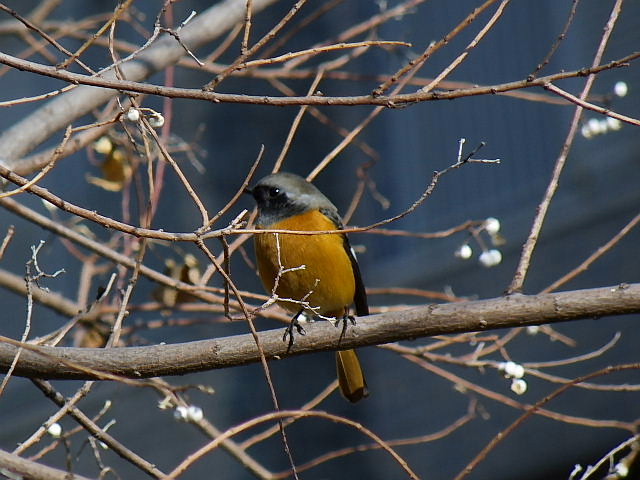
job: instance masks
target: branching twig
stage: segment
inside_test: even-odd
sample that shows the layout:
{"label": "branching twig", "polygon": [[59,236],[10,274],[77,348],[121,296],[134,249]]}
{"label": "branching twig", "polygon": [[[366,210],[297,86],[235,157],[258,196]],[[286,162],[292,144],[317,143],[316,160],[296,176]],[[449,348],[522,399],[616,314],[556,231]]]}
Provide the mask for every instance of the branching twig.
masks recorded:
{"label": "branching twig", "polygon": [[[539,236],[549,208],[558,186],[560,176],[562,172],[572,145],[579,128],[579,122],[584,108],[579,105],[575,109],[571,124],[559,156],[554,167],[552,175],[543,198],[537,209],[530,233],[523,247],[519,263],[508,291],[510,293],[522,291],[524,283]],[[622,0],[617,0],[613,7],[592,63],[592,67],[599,65],[622,7]],[[595,76],[589,74],[578,100],[584,101],[587,97],[595,80]]]}
{"label": "branching twig", "polygon": [[183,473],[195,462],[216,448],[225,439],[266,422],[293,417],[307,418],[312,417],[324,418],[328,420],[346,425],[357,430],[370,438],[391,455],[407,474],[414,480],[420,479],[411,469],[403,458],[398,455],[384,440],[362,425],[346,418],[324,412],[296,410],[283,410],[281,411],[267,414],[254,418],[228,430],[222,435],[213,441],[209,443],[188,457],[168,475],[172,477]]}
{"label": "branching twig", "polygon": [[627,364],[611,367],[607,367],[603,369],[580,377],[567,384],[564,385],[532,406],[508,427],[497,434],[465,468],[456,476],[454,480],[462,480],[468,476],[487,456],[497,445],[503,441],[525,421],[534,414],[539,413],[542,407],[568,390],[575,385],[584,381],[597,377],[610,374],[615,372],[629,370],[636,370],[640,369],[640,364]]}
{"label": "branching twig", "polygon": [[[215,79],[203,86],[203,90],[208,91],[212,90],[230,74],[237,70],[238,66],[242,64],[248,58],[258,52],[263,46],[274,38],[291,20],[308,0],[298,0],[284,17],[265,35],[249,49],[242,53],[240,57],[230,66],[224,71],[217,75]],[[254,0],[251,0],[250,7],[253,14],[255,7]]]}
{"label": "branching twig", "polygon": [[608,241],[582,262],[582,263],[541,291],[541,293],[548,293],[556,290],[582,273],[589,269],[590,266],[608,252],[624,238],[628,233],[640,223],[640,213],[633,218],[615,235]]}

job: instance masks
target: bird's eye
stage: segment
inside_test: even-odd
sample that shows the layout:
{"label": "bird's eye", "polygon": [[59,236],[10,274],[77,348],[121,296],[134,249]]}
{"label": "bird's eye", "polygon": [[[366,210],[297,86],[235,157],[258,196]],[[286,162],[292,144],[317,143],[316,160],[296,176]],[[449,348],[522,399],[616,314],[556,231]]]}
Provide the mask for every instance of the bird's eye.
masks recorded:
{"label": "bird's eye", "polygon": [[270,187],[268,191],[269,196],[272,198],[274,198],[280,195],[281,191],[278,187]]}

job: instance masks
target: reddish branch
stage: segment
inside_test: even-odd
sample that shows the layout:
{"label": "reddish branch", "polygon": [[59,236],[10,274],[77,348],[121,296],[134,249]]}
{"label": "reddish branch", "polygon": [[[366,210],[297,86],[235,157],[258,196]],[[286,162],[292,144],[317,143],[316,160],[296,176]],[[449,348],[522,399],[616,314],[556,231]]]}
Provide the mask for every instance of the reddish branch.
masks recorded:
{"label": "reddish branch", "polygon": [[55,67],[44,65],[15,57],[0,52],[0,62],[17,69],[55,78],[70,83],[123,91],[176,98],[183,98],[208,101],[216,103],[238,103],[274,106],[317,105],[340,106],[371,105],[392,108],[403,107],[416,102],[441,100],[480,95],[488,95],[525,88],[542,87],[559,80],[596,74],[606,70],[628,66],[630,62],[640,57],[640,52],[635,52],[627,56],[595,67],[558,73],[534,79],[526,79],[490,86],[475,87],[450,91],[423,92],[419,91],[412,93],[389,96],[380,96],[366,95],[339,97],[323,96],[285,97],[277,97],[262,95],[226,94],[187,88],[169,87],[146,83],[85,75],[56,69]]}

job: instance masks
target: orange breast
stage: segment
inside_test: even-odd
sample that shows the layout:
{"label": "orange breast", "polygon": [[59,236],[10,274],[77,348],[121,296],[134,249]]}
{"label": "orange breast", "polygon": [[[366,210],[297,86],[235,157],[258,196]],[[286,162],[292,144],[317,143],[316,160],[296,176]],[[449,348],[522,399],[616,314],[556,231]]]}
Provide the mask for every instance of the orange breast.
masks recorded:
{"label": "orange breast", "polygon": [[[307,301],[311,307],[317,308],[317,313],[327,316],[343,316],[346,308],[354,301],[355,283],[351,261],[345,249],[343,234],[302,235],[284,234],[255,234],[255,242],[259,273],[266,290],[271,294],[274,290],[280,299],[279,304],[291,312],[298,312],[303,306],[292,301]],[[322,230],[336,230],[334,223],[318,211],[310,211],[270,226],[267,228],[305,231]]]}

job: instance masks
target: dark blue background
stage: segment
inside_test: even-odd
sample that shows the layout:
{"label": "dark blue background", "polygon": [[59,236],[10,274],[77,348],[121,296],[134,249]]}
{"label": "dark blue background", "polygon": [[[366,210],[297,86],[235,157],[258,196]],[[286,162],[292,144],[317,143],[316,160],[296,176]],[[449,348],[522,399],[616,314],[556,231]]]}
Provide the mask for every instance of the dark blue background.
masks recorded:
{"label": "dark blue background", "polygon": [[[422,233],[444,229],[471,219],[499,217],[507,244],[501,248],[504,262],[492,269],[481,268],[475,259],[464,262],[452,254],[465,238],[464,233],[440,241],[355,234],[351,243],[367,247],[358,257],[368,287],[417,287],[479,298],[500,297],[511,281],[521,249],[563,143],[574,111],[573,106],[561,106],[496,95],[426,103],[384,112],[359,136],[376,150],[381,158],[369,171],[380,192],[392,202],[387,212],[367,193],[351,223],[364,226],[406,209],[423,191],[434,172],[455,162],[458,139],[465,136],[469,150],[483,140],[488,144],[477,156],[502,159],[500,165],[470,165],[444,176],[433,195],[417,211],[391,226]],[[525,287],[525,293],[536,293],[582,261],[637,214],[640,201],[637,129],[627,124],[619,131],[589,139],[577,136],[544,228]],[[181,165],[211,213],[217,211],[240,186],[262,143],[266,149],[259,175],[269,173],[298,109],[176,100],[174,133],[191,142],[201,124],[207,128],[199,143],[206,151],[204,176],[183,159]],[[361,351],[372,393],[369,399],[353,407],[335,395],[320,408],[359,421],[386,440],[422,435],[444,428],[465,412],[468,400],[449,383],[384,350],[370,347]],[[529,420],[483,462],[471,478],[567,478],[574,464],[593,462],[627,436],[625,432],[607,429],[589,429],[538,417]],[[544,57],[565,23],[572,2],[512,2],[488,37],[448,79],[480,84],[497,84],[525,78]],[[155,410],[156,397],[151,391],[104,383],[80,405],[91,416],[107,397],[115,402],[108,418],[119,419],[110,432],[142,456],[168,470],[206,440],[189,426],[171,421],[172,413]],[[623,337],[615,349],[596,361],[557,369],[550,372],[571,378],[609,364],[638,361],[637,316],[584,321],[556,327],[578,342],[573,350],[543,336],[520,336],[508,349],[518,362],[567,358],[600,347],[619,330]],[[388,22],[379,30],[379,38],[412,42],[411,52],[374,50],[346,67],[351,72],[389,75],[433,41],[439,39],[481,2],[467,1],[428,1],[400,20]],[[521,414],[489,399],[479,398],[484,416],[440,441],[397,448],[423,478],[451,478],[497,433]],[[170,379],[177,383],[205,383],[217,389],[214,396],[191,393],[191,398],[219,428],[227,428],[273,408],[260,365]],[[17,234],[0,267],[22,275],[31,244],[47,240],[39,261],[48,272],[63,267],[68,273],[46,285],[74,299],[80,266],[56,238],[5,211],[0,211],[0,233],[15,223]],[[583,0],[568,36],[542,74],[590,66],[613,1]],[[10,450],[56,410],[24,379],[14,378],[0,403],[0,447]],[[297,408],[332,380],[335,368],[330,354],[318,354],[270,365],[282,408]],[[86,183],[85,173],[99,174],[83,152],[63,161],[43,184],[68,200],[119,218],[120,198]],[[640,281],[637,231],[633,232],[612,252],[562,289],[585,288]],[[325,451],[368,441],[350,428],[307,419],[287,429],[295,460],[301,463]],[[551,409],[573,415],[632,420],[638,416],[637,395],[573,390],[551,404]],[[401,478],[401,471],[388,455],[377,452],[353,454],[302,474],[302,478]],[[305,176],[341,138],[306,114],[284,168]],[[350,145],[315,182],[343,212],[349,204],[357,178],[354,169],[370,159]],[[307,47],[375,14],[377,3],[346,1],[293,41],[284,51]],[[199,226],[199,214],[177,180],[170,173],[155,226],[170,231],[191,231]],[[607,62],[635,51],[640,43],[639,3],[627,1],[603,60]],[[613,109],[638,118],[638,65],[599,74],[592,93],[610,94],[616,81],[627,81],[629,96],[614,100]],[[148,340],[174,342],[247,332],[245,323],[218,323],[201,314],[206,323],[198,327],[141,332]],[[249,474],[223,451],[201,460],[184,478],[249,478]],[[2,79],[2,100],[52,89],[52,80],[11,70]],[[419,76],[434,76],[460,53],[488,18],[487,13],[428,62]],[[18,337],[24,325],[25,300],[3,290],[2,335]],[[451,371],[512,398],[507,381],[494,373],[446,366]],[[279,471],[288,465],[278,436],[250,451],[268,467]],[[62,20],[110,10],[113,2],[64,2],[53,17]],[[231,77],[217,91],[278,95],[265,81]],[[371,111],[371,107],[321,108],[338,126],[354,127]],[[326,95],[369,93],[379,82],[352,83],[326,80],[318,87]],[[255,17],[254,39],[269,29],[292,4],[283,1]],[[261,292],[258,279],[238,255],[231,266],[239,288]],[[65,320],[37,305],[33,321],[34,336],[57,327]],[[533,403],[557,387],[528,376],[529,392],[515,400]],[[0,126],[3,130],[40,104],[30,104],[3,110]],[[176,84],[196,88],[211,78],[192,70],[178,70]],[[182,255],[158,244],[146,257],[148,265],[162,270],[164,257]],[[184,19],[192,9],[202,12],[211,2],[184,1],[175,5],[176,20]],[[140,478],[141,474],[105,451],[106,464],[115,465],[123,478]],[[155,286],[143,278],[136,289],[134,302],[146,302]],[[15,38],[1,37],[1,50],[16,54],[25,45]],[[151,28],[159,3],[139,3]],[[558,83],[577,96],[584,79]],[[301,95],[307,90],[310,79],[286,82]],[[77,382],[54,382],[62,392],[73,393]],[[247,197],[224,220],[253,205]],[[34,2],[8,2],[24,14]],[[108,60],[97,50],[92,53],[95,65],[105,65]],[[146,98],[143,105],[161,109],[162,99]],[[20,199],[43,212],[39,199]],[[638,383],[636,372],[616,381]],[[205,261],[191,245],[180,245],[180,251],[190,251]],[[126,30],[120,33],[141,44],[140,37]],[[390,299],[371,297],[371,305],[384,304]],[[416,303],[416,299],[395,297],[390,301]],[[259,328],[275,328],[270,321],[258,321]],[[110,235],[91,225],[99,239]],[[81,464],[94,462],[85,450]],[[157,314],[140,315],[136,318],[155,319]],[[223,60],[232,60],[238,45]],[[149,81],[162,84],[162,74]],[[311,1],[307,12],[321,3]],[[587,111],[585,120],[599,115]]]}

